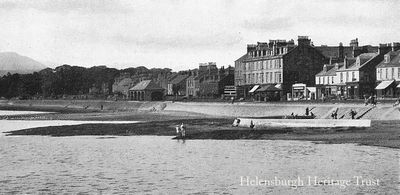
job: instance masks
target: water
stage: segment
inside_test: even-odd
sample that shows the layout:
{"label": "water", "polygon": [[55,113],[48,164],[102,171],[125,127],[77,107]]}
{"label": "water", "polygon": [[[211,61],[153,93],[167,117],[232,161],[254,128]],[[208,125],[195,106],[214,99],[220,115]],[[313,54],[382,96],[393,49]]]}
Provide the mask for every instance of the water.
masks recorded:
{"label": "water", "polygon": [[[398,194],[399,178],[399,150],[379,147],[359,146],[351,144],[330,145],[296,141],[247,140],[189,140],[185,142],[174,140],[165,136],[120,136],[104,139],[100,136],[55,137],[39,136],[0,136],[0,193],[36,194],[41,193],[84,193],[95,194],[128,193],[165,194],[200,193],[269,194],[354,194],[358,192],[369,194]],[[246,186],[245,179],[241,181],[241,177],[250,176],[250,180],[256,177],[270,179],[295,179],[299,176],[305,183],[297,188],[285,186]],[[338,186],[326,185],[307,185],[307,176],[328,179],[352,180],[350,185],[343,189]],[[380,180],[379,186],[356,186],[354,176]],[[5,127],[22,128],[34,121],[21,121],[17,123],[7,120],[1,120],[0,125],[4,132]]]}
{"label": "water", "polygon": [[31,111],[12,111],[4,110],[0,110],[0,116],[11,115],[20,115],[35,114],[45,114],[50,113],[52,112],[47,112]]}
{"label": "water", "polygon": [[136,123],[139,121],[85,121],[65,120],[0,120],[0,137],[5,135],[3,132],[18,130],[30,128],[42,127],[55,126],[71,125],[90,124],[97,124],[101,123],[106,124],[123,124],[132,123]]}

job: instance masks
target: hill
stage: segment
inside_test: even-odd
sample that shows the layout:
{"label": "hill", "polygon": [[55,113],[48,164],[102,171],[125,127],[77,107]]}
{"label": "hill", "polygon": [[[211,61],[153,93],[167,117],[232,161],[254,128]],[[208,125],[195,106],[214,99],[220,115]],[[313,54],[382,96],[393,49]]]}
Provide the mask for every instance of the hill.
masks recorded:
{"label": "hill", "polygon": [[23,74],[30,73],[44,69],[46,66],[39,62],[31,58],[24,56],[18,54],[14,52],[0,52],[0,76],[7,74],[8,72],[13,73],[19,73]]}

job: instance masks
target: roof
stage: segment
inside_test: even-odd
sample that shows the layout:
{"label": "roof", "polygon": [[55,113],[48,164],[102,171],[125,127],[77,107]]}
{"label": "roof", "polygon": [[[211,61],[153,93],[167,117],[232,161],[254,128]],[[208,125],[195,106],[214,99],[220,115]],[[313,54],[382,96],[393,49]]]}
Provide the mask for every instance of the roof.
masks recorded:
{"label": "roof", "polygon": [[256,90],[257,92],[272,91],[281,91],[281,89],[277,88],[273,85],[266,85],[262,86],[258,89]]}
{"label": "roof", "polygon": [[344,60],[347,60],[347,68],[346,68],[345,64],[343,63],[338,63],[343,65],[338,67],[340,68],[337,69],[337,71],[342,71],[349,70],[347,69],[349,67],[354,63],[356,62],[356,58],[347,58]]}
{"label": "roof", "polygon": [[254,93],[259,87],[259,85],[254,85],[253,88],[248,92],[250,93]]}
{"label": "roof", "polygon": [[125,78],[123,79],[119,82],[117,84],[118,86],[122,86],[131,85],[133,81],[131,78]]}
{"label": "roof", "polygon": [[377,68],[394,67],[400,67],[400,50],[396,50],[398,51],[391,51],[384,55],[387,56],[385,55],[390,55],[390,60],[389,62],[385,62],[385,60],[384,60],[377,65]]}
{"label": "roof", "polygon": [[341,66],[339,65],[344,63],[335,63],[334,65],[325,65],[327,66],[326,70],[327,71],[323,70],[317,74],[315,75],[318,76],[334,76],[336,75],[336,71],[337,69],[336,65],[338,65],[339,68]]}
{"label": "roof", "polygon": [[[375,53],[363,53],[356,57],[356,62],[355,62],[346,69],[351,70],[356,70],[362,67],[368,63],[366,62],[368,62],[379,54]],[[359,60],[359,64],[358,62]]]}
{"label": "roof", "polygon": [[[339,46],[315,46],[316,49],[322,53],[325,57],[330,58],[339,58]],[[353,48],[349,46],[343,46],[343,50],[344,56],[342,57],[352,57],[353,55]]]}
{"label": "roof", "polygon": [[394,83],[395,80],[386,80],[384,81],[383,81],[374,89],[379,90],[385,89],[393,83]]}
{"label": "roof", "polygon": [[168,83],[175,84],[177,84],[182,82],[183,81],[188,78],[188,75],[178,75]]}
{"label": "roof", "polygon": [[133,87],[130,89],[128,90],[135,90],[133,91],[142,90],[164,90],[163,88],[159,86],[151,80],[144,80],[137,84]]}
{"label": "roof", "polygon": [[168,78],[166,79],[171,80],[173,79],[179,74],[174,72],[172,73],[166,77]]}
{"label": "roof", "polygon": [[247,53],[245,54],[236,60],[235,59],[235,63],[237,61],[242,61],[247,58],[248,53],[247,55]]}

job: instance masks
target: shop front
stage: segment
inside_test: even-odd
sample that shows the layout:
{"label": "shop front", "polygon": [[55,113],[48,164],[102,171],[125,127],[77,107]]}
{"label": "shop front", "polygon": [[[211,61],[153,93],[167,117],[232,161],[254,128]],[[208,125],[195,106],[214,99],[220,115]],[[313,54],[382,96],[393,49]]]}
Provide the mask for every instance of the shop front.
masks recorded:
{"label": "shop front", "polygon": [[390,80],[385,80],[387,81],[382,81],[379,83],[378,84],[375,89],[377,93],[377,97],[382,99],[383,98],[395,98],[400,96],[400,81]]}
{"label": "shop front", "polygon": [[273,85],[262,85],[256,90],[256,94],[257,100],[262,101],[279,101],[281,97],[280,96],[281,89],[278,88]]}

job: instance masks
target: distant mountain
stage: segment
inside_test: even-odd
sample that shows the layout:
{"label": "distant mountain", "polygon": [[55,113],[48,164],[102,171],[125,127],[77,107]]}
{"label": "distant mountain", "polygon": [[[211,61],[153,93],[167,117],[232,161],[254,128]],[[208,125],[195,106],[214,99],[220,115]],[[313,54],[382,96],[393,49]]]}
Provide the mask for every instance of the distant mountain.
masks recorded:
{"label": "distant mountain", "polygon": [[14,73],[18,73],[23,74],[30,73],[41,70],[47,68],[46,66],[41,63],[30,58],[25,56],[22,56],[14,52],[0,52],[0,76],[7,74],[9,72],[13,74]]}

